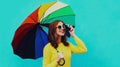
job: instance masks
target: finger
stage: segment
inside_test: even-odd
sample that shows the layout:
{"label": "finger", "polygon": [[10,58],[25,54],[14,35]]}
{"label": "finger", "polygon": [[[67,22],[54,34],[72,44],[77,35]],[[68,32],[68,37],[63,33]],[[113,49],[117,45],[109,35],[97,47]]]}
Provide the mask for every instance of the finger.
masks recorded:
{"label": "finger", "polygon": [[70,28],[70,32],[74,31],[74,28]]}
{"label": "finger", "polygon": [[64,55],[61,55],[61,58],[64,58]]}
{"label": "finger", "polygon": [[64,58],[63,52],[61,52],[61,58]]}

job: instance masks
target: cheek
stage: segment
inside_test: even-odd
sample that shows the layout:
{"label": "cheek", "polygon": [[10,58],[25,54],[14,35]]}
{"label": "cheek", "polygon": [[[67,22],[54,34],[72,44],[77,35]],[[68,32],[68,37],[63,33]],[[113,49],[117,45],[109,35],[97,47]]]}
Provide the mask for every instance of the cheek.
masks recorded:
{"label": "cheek", "polygon": [[60,34],[60,31],[58,30],[55,31],[57,32],[55,33]]}
{"label": "cheek", "polygon": [[55,34],[62,36],[66,33],[63,33],[59,30],[57,28]]}
{"label": "cheek", "polygon": [[58,34],[59,32],[59,30],[57,28],[55,33]]}

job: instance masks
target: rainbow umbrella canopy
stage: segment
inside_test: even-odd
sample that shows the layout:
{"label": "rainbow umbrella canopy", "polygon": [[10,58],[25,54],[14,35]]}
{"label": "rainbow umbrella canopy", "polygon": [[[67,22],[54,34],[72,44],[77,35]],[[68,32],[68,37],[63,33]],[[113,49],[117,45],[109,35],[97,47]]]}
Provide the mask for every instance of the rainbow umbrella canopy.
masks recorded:
{"label": "rainbow umbrella canopy", "polygon": [[47,28],[51,22],[52,23],[54,21],[59,20],[63,21],[65,24],[69,24],[70,25],[75,26],[75,15],[73,11],[69,5],[58,1],[56,2],[52,2],[45,4],[43,4],[39,7],[26,18],[23,22],[18,28],[15,33],[12,43],[12,46],[15,54],[19,56],[24,59],[36,59],[43,56],[43,50],[44,46],[48,43],[47,34],[48,33],[44,30],[45,26]]}

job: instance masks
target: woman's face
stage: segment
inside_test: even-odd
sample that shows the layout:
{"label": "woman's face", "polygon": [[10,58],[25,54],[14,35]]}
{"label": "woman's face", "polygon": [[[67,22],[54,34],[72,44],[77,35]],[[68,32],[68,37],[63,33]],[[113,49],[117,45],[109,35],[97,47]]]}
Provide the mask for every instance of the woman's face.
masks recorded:
{"label": "woman's face", "polygon": [[65,34],[65,27],[63,23],[61,22],[59,22],[56,27],[56,34],[59,36],[64,36]]}

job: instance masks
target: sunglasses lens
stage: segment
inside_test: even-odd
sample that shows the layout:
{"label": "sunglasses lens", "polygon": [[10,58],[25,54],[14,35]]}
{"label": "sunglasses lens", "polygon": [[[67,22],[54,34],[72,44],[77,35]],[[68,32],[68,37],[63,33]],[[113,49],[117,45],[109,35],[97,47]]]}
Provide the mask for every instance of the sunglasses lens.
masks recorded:
{"label": "sunglasses lens", "polygon": [[61,29],[61,26],[58,26],[58,29]]}
{"label": "sunglasses lens", "polygon": [[61,29],[63,29],[61,28],[65,29],[65,26],[59,26],[56,28]]}

